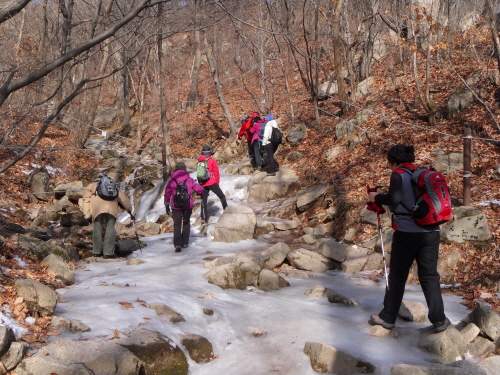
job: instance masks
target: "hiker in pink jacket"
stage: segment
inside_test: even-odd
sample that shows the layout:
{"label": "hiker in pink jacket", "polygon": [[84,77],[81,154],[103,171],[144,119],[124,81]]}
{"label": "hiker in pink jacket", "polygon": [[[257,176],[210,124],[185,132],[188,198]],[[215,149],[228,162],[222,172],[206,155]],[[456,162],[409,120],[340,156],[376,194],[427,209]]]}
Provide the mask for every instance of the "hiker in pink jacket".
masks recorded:
{"label": "hiker in pink jacket", "polygon": [[186,170],[186,165],[182,162],[178,162],[175,167],[175,171],[172,174],[165,189],[164,200],[167,215],[171,212],[174,222],[174,242],[175,252],[180,252],[182,248],[188,247],[190,232],[190,220],[194,203],[194,199],[192,195],[193,191],[201,195],[204,191],[203,187],[198,184],[191,178]]}

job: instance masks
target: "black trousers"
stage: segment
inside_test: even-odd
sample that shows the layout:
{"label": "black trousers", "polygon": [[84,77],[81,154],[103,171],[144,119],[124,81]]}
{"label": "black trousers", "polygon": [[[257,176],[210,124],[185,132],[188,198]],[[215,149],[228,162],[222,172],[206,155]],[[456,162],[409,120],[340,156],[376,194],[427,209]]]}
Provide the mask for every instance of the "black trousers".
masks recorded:
{"label": "black trousers", "polygon": [[190,233],[190,218],[192,213],[192,209],[172,209],[172,216],[174,223],[174,246],[177,247],[184,245],[188,245],[189,241]]}
{"label": "black trousers", "polygon": [[276,161],[275,163],[274,155],[277,150],[279,146],[280,145],[273,145],[272,143],[268,143],[265,147],[265,148],[267,152],[269,164],[269,173],[273,173],[277,171]]}
{"label": "black trousers", "polygon": [[384,307],[379,314],[380,318],[389,323],[395,323],[403,298],[405,287],[409,272],[414,260],[416,260],[418,269],[418,277],[425,297],[429,312],[428,317],[431,323],[441,322],[446,319],[440,285],[440,276],[437,270],[440,236],[440,232],[412,233],[396,231],[394,234],[393,239],[390,263],[390,272],[388,277],[389,283],[389,290],[386,290],[384,301]]}
{"label": "black trousers", "polygon": [[253,152],[253,156],[255,161],[255,168],[262,166],[263,162],[261,152],[261,142],[260,142],[257,140],[252,143]]}
{"label": "black trousers", "polygon": [[248,149],[248,154],[251,160],[251,163],[254,168],[256,168],[255,159],[254,148],[251,142],[252,141],[248,141],[247,143]]}
{"label": "black trousers", "polygon": [[219,184],[212,184],[214,185],[204,186],[204,190],[202,196],[201,219],[204,220],[208,221],[208,211],[207,206],[208,202],[208,198],[210,191],[212,191],[217,195],[221,202],[223,209],[227,208],[227,203],[226,198],[224,194],[220,188]]}

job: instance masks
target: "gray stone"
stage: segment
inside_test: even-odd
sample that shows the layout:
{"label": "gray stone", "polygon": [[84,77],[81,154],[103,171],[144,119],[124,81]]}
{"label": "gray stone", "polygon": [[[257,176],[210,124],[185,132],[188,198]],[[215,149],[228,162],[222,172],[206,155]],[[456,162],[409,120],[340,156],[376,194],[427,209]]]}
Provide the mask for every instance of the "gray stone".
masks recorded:
{"label": "gray stone", "polygon": [[33,375],[50,374],[54,373],[58,375],[140,375],[141,364],[139,359],[127,349],[111,342],[93,341],[83,341],[64,339],[59,339],[45,346],[34,355],[23,359],[15,371],[20,375]]}
{"label": "gray stone", "polygon": [[11,345],[15,340],[16,339],[13,331],[10,327],[4,326],[0,326],[0,356],[4,355],[8,350]]}
{"label": "gray stone", "polygon": [[[436,158],[431,165],[433,169],[444,174],[449,174],[455,170],[459,170],[463,169],[463,152],[453,152],[451,153],[444,153]],[[471,155],[471,163],[474,163],[474,155]]]}
{"label": "gray stone", "polygon": [[332,260],[339,262],[344,262],[347,256],[350,246],[347,245],[341,242],[338,242],[332,239],[321,239],[317,241],[316,246],[317,251],[324,256]]}
{"label": "gray stone", "polygon": [[427,309],[422,303],[414,301],[403,301],[400,308],[398,315],[401,318],[408,321],[419,322],[425,322],[427,314]]}
{"label": "gray stone", "polygon": [[487,375],[500,375],[500,356],[496,355],[498,356],[495,356],[484,359],[480,362],[479,361],[479,366],[486,371]]}
{"label": "gray stone", "polygon": [[359,272],[363,270],[368,262],[369,258],[369,254],[370,250],[365,248],[354,246],[350,246],[345,250],[347,250],[345,260],[342,262],[341,267],[342,271],[348,273]]}
{"label": "gray stone", "polygon": [[250,207],[244,206],[228,206],[215,225],[214,237],[214,241],[225,242],[236,242],[241,240],[252,239],[254,234],[257,220],[254,212]]}
{"label": "gray stone", "polygon": [[126,257],[130,255],[135,251],[140,249],[139,243],[136,240],[132,239],[126,239],[128,240],[119,241],[115,243],[115,254],[116,254],[121,257]]}
{"label": "gray stone", "polygon": [[468,352],[472,355],[478,358],[487,356],[491,354],[496,348],[495,343],[491,341],[486,338],[479,336],[477,336],[467,347]]}
{"label": "gray stone", "polygon": [[333,268],[333,264],[331,260],[322,255],[312,251],[304,249],[298,249],[288,253],[287,258],[289,260],[290,264],[300,269],[315,272],[325,272]]}
{"label": "gray stone", "polygon": [[127,258],[126,265],[139,265],[144,263],[145,262],[137,258],[129,258],[128,260]]}
{"label": "gray stone", "polygon": [[49,266],[46,270],[53,272],[56,278],[62,281],[66,286],[75,284],[75,273],[70,267],[62,258],[54,254],[50,254],[41,261]]}
{"label": "gray stone", "polygon": [[286,257],[290,249],[284,242],[280,242],[275,244],[261,253],[263,263],[267,266],[272,269],[282,264]]}
{"label": "gray stone", "polygon": [[54,254],[60,256],[65,260],[70,260],[71,258],[65,248],[61,247],[39,239],[25,235],[20,235],[15,237],[20,247],[37,257],[40,261],[46,257],[50,254]]}
{"label": "gray stone", "polygon": [[51,322],[51,326],[58,329],[61,329],[68,332],[86,332],[90,331],[90,327],[83,323],[79,321],[65,318],[57,316],[53,316]]}
{"label": "gray stone", "polygon": [[28,279],[21,280],[16,280],[15,285],[18,296],[23,298],[30,312],[35,316],[39,315],[44,316],[48,316],[53,315],[53,313],[57,304],[58,294],[49,287],[42,284],[34,280]]}
{"label": "gray stone", "polygon": [[481,334],[493,341],[499,340],[500,336],[500,318],[499,314],[494,311],[487,305],[483,303],[479,303],[473,311],[469,315],[470,321],[477,325],[480,330],[481,330]]}
{"label": "gray stone", "polygon": [[297,200],[296,196],[292,196],[292,197],[284,200],[278,205],[280,206],[275,207],[269,211],[268,215],[272,217],[281,218],[288,218],[295,214],[296,208],[296,200]]}
{"label": "gray stone", "polygon": [[212,345],[205,337],[190,333],[180,336],[180,341],[182,345],[186,348],[191,359],[198,363],[203,363],[208,362],[213,359],[214,355]]}
{"label": "gray stone", "polygon": [[[49,191],[49,182],[50,176],[47,170],[43,167],[38,170],[34,171],[29,174],[27,182],[30,188],[30,191],[35,194],[30,195],[30,203],[38,203],[38,200],[44,201],[48,201],[52,194],[42,194]],[[41,193],[37,195],[36,193]]]}
{"label": "gray stone", "polygon": [[470,323],[459,329],[456,325],[456,327],[460,332],[462,336],[462,339],[465,344],[470,344],[477,336],[480,332],[480,329],[474,323]]}
{"label": "gray stone", "polygon": [[448,364],[444,364],[424,366],[422,365],[398,364],[391,368],[391,375],[488,375],[480,366],[470,361],[461,360]]}
{"label": "gray stone", "polygon": [[164,374],[187,375],[189,368],[186,356],[180,348],[168,337],[160,333],[145,329],[132,331],[128,336],[113,341],[113,342],[127,349],[140,359],[144,368],[143,373],[154,375]]}
{"label": "gray stone", "polygon": [[248,184],[248,196],[247,200],[249,204],[262,203],[281,198],[286,197],[298,191],[300,187],[298,175],[292,169],[287,166],[282,166],[275,176],[267,178],[265,173],[256,173],[250,180]]}
{"label": "gray stone", "polygon": [[276,230],[281,231],[287,231],[295,229],[300,225],[300,221],[297,219],[293,219],[295,220],[285,220],[279,221],[274,224]]}
{"label": "gray stone", "polygon": [[[28,347],[28,343],[18,341],[20,342],[13,342],[10,346],[7,352],[0,357],[0,362],[4,365],[5,369],[9,371],[13,369],[20,363],[24,356],[26,352]],[[4,373],[0,368],[0,374]]]}
{"label": "gray stone", "polygon": [[303,270],[291,269],[284,269],[279,271],[279,275],[280,275],[287,278],[294,279],[300,279],[304,280],[310,278],[307,272]]}
{"label": "gray stone", "polygon": [[359,304],[358,302],[337,292],[333,290],[320,285],[318,285],[308,290],[305,294],[306,296],[319,297],[326,297],[330,303],[334,303],[339,304],[346,306],[358,306]]}
{"label": "gray stone", "polygon": [[260,271],[258,278],[258,287],[264,290],[278,290],[280,287],[280,279],[278,274],[270,270],[264,269]]}
{"label": "gray stone", "polygon": [[249,327],[249,329],[248,329],[250,334],[255,337],[261,337],[268,334],[268,331],[260,328],[253,327]]}
{"label": "gray stone", "polygon": [[212,269],[203,276],[211,284],[217,285],[223,289],[238,289],[245,290],[247,285],[246,280],[246,272],[234,264],[224,264],[226,265],[219,266]]}
{"label": "gray stone", "polygon": [[185,318],[179,313],[173,309],[166,305],[162,303],[149,303],[149,308],[153,310],[160,316],[166,316],[169,320],[170,322],[175,323],[184,322]]}
{"label": "gray stone", "polygon": [[462,340],[460,332],[451,324],[445,331],[439,333],[435,333],[434,329],[431,329],[422,331],[418,344],[418,347],[423,350],[437,355],[442,358],[444,363],[450,363],[456,361],[458,357],[463,359],[466,351],[466,347]]}
{"label": "gray stone", "polygon": [[297,209],[302,212],[307,210],[312,207],[312,206],[319,198],[323,196],[329,187],[329,183],[323,183],[311,187],[305,190],[303,190],[297,193]]}
{"label": "gray stone", "polygon": [[292,128],[288,129],[286,138],[287,142],[293,143],[297,143],[299,142],[305,137],[307,129],[305,125],[306,124],[300,124]]}
{"label": "gray stone", "polygon": [[461,217],[455,214],[461,210],[454,210],[454,219],[446,223],[441,226],[441,237],[447,239],[445,240],[461,243],[468,241],[486,241],[491,239],[491,233],[489,229],[488,221],[485,215],[481,213],[473,216],[465,216]]}
{"label": "gray stone", "polygon": [[[83,193],[85,189],[82,181],[74,181],[72,182],[60,182],[56,184],[53,190],[58,192],[59,195],[63,194],[69,199],[76,201],[83,197]],[[57,199],[57,193],[56,196]]]}
{"label": "gray stone", "polygon": [[372,364],[361,359],[355,357],[345,352],[328,345],[319,343],[306,342],[304,349],[304,353],[310,357],[311,366],[314,371],[321,373],[331,373],[347,375],[351,374],[368,373],[374,373],[376,369]]}
{"label": "gray stone", "polygon": [[228,264],[232,263],[233,259],[233,258],[228,257],[224,257],[220,256],[222,257],[218,257],[204,264],[204,267],[210,269],[226,264]]}

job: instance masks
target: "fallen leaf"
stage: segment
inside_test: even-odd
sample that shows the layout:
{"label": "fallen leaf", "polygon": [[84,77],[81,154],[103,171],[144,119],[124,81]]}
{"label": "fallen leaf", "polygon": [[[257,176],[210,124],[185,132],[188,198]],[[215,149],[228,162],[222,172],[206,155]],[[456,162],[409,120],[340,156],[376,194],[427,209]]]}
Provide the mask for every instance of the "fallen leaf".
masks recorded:
{"label": "fallen leaf", "polygon": [[119,302],[120,306],[121,304],[123,308],[133,308],[133,305],[131,303],[127,302]]}
{"label": "fallen leaf", "polygon": [[114,332],[114,337],[117,338],[119,338],[119,332],[116,328]]}
{"label": "fallen leaf", "polygon": [[142,303],[147,303],[145,301],[141,300],[138,298],[137,297],[136,301]]}

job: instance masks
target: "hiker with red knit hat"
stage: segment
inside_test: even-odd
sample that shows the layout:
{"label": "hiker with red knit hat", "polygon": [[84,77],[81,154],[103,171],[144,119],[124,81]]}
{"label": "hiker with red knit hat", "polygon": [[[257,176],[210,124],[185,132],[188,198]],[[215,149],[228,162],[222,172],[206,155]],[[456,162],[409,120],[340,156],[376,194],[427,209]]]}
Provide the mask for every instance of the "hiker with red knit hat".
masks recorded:
{"label": "hiker with red knit hat", "polygon": [[203,224],[208,223],[208,209],[207,211],[208,196],[211,191],[217,195],[221,202],[223,209],[227,208],[227,203],[226,198],[219,185],[220,181],[220,174],[218,165],[216,160],[212,157],[213,153],[209,145],[203,146],[201,154],[198,158],[198,162],[206,161],[208,166],[208,171],[209,175],[210,175],[206,181],[202,181],[198,178],[198,182],[203,186],[204,190],[202,195],[201,218],[201,223]]}

